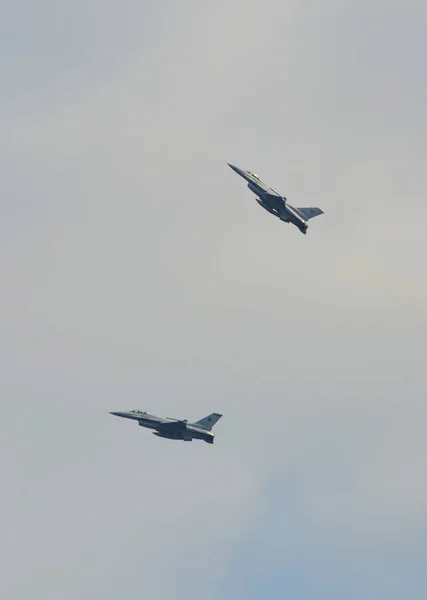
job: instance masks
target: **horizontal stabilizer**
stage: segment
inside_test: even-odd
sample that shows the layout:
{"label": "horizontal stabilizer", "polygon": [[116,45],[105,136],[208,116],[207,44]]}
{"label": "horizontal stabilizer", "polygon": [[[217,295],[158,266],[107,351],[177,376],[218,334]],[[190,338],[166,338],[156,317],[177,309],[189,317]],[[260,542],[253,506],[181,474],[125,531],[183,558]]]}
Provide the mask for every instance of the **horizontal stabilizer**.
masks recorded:
{"label": "horizontal stabilizer", "polygon": [[306,220],[309,220],[319,215],[324,214],[324,210],[323,212],[320,208],[314,207],[306,207],[302,208],[298,207],[297,210],[303,215]]}

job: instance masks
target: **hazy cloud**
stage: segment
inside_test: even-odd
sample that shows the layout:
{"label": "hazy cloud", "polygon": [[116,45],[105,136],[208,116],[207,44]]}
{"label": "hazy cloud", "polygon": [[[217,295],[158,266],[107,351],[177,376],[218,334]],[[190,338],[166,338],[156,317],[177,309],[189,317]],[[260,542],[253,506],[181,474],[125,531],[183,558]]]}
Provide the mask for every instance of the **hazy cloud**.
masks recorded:
{"label": "hazy cloud", "polygon": [[[418,3],[376,2],[288,2],[152,3],[83,1],[59,5],[47,1],[9,6],[2,14],[2,134],[1,138],[2,206],[0,272],[3,281],[1,327],[2,562],[5,567],[0,589],[7,598],[154,598],[223,597],[364,598],[425,598],[426,586],[421,566],[427,540],[424,347],[427,327],[425,166],[427,150],[425,52],[426,9]],[[109,410],[139,407],[165,416],[196,419],[214,410],[223,412],[214,446],[168,443],[106,414]],[[298,206],[321,206],[326,214],[313,222],[306,237],[263,212],[225,161],[253,170]]]}

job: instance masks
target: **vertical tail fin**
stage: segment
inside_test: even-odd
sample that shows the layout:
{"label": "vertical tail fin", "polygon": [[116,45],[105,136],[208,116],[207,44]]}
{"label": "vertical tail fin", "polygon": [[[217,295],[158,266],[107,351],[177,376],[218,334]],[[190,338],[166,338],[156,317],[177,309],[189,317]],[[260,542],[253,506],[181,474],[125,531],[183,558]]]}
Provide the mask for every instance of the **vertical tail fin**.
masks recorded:
{"label": "vertical tail fin", "polygon": [[194,423],[193,424],[198,427],[204,429],[208,431],[210,431],[217,422],[222,416],[222,414],[217,413],[213,413],[208,416]]}
{"label": "vertical tail fin", "polygon": [[311,219],[324,213],[325,212],[321,209],[316,207],[303,207],[305,208],[298,207],[297,209],[304,217],[307,221]]}

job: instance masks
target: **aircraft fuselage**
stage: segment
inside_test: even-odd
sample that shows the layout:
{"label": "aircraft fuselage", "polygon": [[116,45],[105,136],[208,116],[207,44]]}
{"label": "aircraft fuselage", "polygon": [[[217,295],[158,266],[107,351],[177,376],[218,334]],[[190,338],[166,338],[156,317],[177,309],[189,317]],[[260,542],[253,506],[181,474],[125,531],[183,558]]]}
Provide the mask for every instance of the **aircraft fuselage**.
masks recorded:
{"label": "aircraft fuselage", "polygon": [[193,423],[189,423],[185,420],[180,421],[175,419],[158,417],[142,411],[133,410],[135,411],[112,412],[113,415],[137,421],[139,426],[153,430],[153,434],[159,437],[176,440],[191,441],[194,439],[199,439],[211,444],[213,444],[214,438],[214,434],[210,431],[202,428]]}
{"label": "aircraft fuselage", "polygon": [[239,168],[233,165],[229,164],[232,169],[248,182],[246,187],[257,196],[256,200],[263,208],[280,219],[285,222],[294,224],[305,235],[308,227],[305,217],[297,209],[287,203],[287,199],[279,194],[274,190],[266,185],[257,175]]}

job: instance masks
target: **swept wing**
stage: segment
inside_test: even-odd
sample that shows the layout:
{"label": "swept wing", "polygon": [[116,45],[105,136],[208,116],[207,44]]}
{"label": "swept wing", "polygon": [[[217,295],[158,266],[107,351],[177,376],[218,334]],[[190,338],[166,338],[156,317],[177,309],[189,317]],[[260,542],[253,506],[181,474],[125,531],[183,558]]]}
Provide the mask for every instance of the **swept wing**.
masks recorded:
{"label": "swept wing", "polygon": [[160,423],[157,428],[158,431],[168,433],[178,433],[182,432],[186,430],[186,425],[187,425],[186,421],[171,421],[173,422],[168,422]]}

